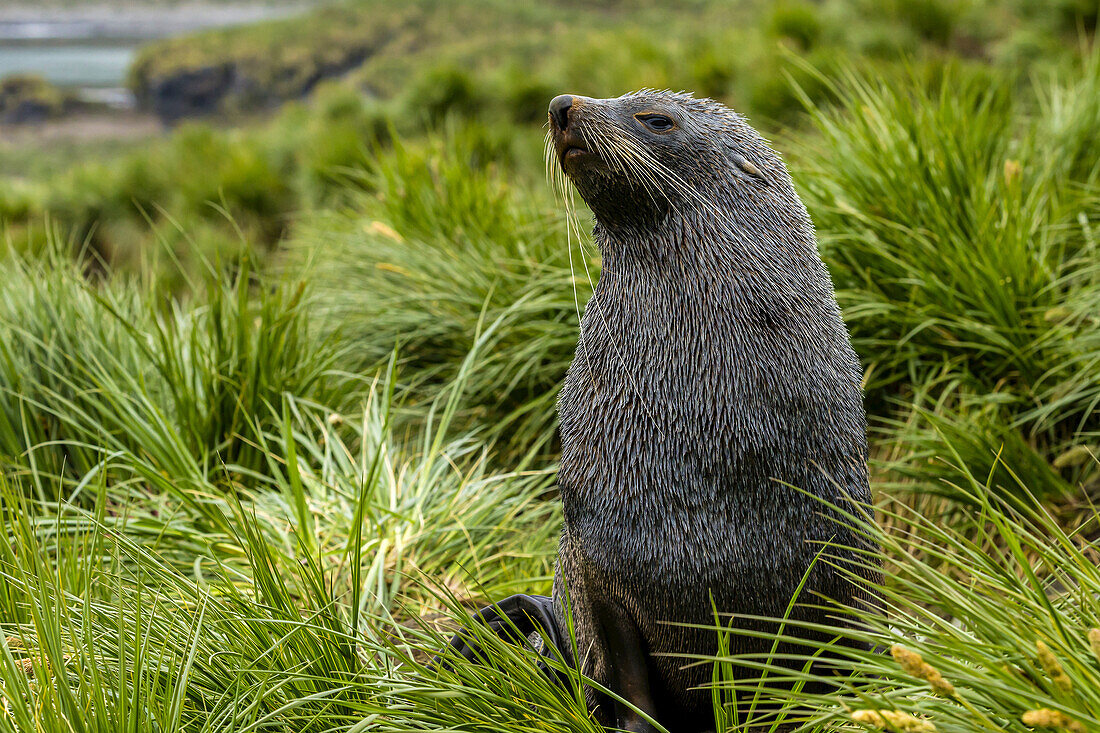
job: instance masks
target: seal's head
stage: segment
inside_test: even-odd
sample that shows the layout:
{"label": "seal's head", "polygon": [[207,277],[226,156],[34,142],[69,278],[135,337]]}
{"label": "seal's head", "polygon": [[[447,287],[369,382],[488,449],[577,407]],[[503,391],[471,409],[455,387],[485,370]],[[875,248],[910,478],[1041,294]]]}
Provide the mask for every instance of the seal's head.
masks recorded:
{"label": "seal's head", "polygon": [[804,208],[798,200],[782,160],[740,115],[716,101],[665,91],[643,90],[615,98],[595,99],[571,94],[556,96],[549,105],[549,137],[556,160],[596,216],[598,223],[607,228],[653,228],[675,214],[724,219],[753,227],[781,218],[788,227],[792,217],[808,226]]}

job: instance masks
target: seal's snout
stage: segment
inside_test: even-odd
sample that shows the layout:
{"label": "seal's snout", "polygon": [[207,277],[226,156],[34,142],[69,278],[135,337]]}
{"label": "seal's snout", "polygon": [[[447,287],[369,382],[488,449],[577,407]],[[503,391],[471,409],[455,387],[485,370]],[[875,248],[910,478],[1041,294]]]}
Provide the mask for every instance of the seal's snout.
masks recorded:
{"label": "seal's snout", "polygon": [[590,151],[585,141],[585,137],[578,122],[577,111],[581,105],[582,98],[567,94],[563,94],[552,99],[548,108],[551,135],[559,160],[563,167],[578,158],[591,158]]}
{"label": "seal's snout", "polygon": [[565,94],[557,96],[551,100],[549,107],[549,115],[553,123],[559,130],[564,131],[569,127],[569,112],[573,105],[573,96]]}

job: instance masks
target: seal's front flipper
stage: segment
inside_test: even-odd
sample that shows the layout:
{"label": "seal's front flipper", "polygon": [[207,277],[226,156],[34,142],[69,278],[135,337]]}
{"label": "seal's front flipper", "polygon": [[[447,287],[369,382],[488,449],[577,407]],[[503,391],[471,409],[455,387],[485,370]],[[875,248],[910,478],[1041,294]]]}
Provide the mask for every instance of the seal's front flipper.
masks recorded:
{"label": "seal's front flipper", "polygon": [[[563,638],[559,628],[552,597],[546,596],[532,596],[524,594],[516,594],[480,611],[478,617],[492,628],[503,638],[508,638],[517,643],[522,643],[533,633],[537,631],[541,632],[549,646],[560,650]],[[514,631],[519,631],[521,638],[515,636]]]}
{"label": "seal's front flipper", "polygon": [[[560,630],[551,597],[518,594],[481,609],[473,618],[485,625],[497,636],[518,645],[526,645],[531,633],[540,632],[546,642],[541,652],[542,657],[560,655],[564,636]],[[484,662],[484,655],[475,635],[468,630],[462,630],[450,640],[449,647],[470,661]],[[445,665],[440,656],[433,658],[432,666]]]}
{"label": "seal's front flipper", "polygon": [[643,639],[635,621],[622,607],[612,603],[602,603],[595,609],[607,649],[610,674],[609,686],[612,691],[630,705],[614,700],[613,705],[616,730],[632,733],[655,733],[656,729],[638,710],[655,719],[655,705],[650,688],[648,657]]}

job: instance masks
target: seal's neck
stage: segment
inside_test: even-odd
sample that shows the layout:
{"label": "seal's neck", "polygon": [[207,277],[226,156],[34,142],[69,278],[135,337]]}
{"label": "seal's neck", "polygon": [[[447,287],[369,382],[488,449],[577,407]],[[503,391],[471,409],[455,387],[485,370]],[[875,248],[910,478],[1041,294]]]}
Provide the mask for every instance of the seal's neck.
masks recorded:
{"label": "seal's neck", "polygon": [[705,199],[702,192],[693,200],[652,199],[636,192],[633,196],[597,197],[590,204],[596,219],[595,238],[605,262],[626,262],[632,260],[651,265],[673,267],[691,272],[703,267],[719,271],[749,267],[783,268],[820,261],[809,216],[789,184],[782,186],[777,182],[766,196],[746,202],[744,192],[736,188],[711,190]]}
{"label": "seal's neck", "polygon": [[619,177],[589,173],[575,180],[578,190],[601,226],[611,231],[618,231],[623,236],[637,236],[649,231],[660,229],[665,221],[673,212],[676,205],[666,194],[654,187],[639,187]]}
{"label": "seal's neck", "polygon": [[[598,216],[593,232],[595,241],[601,252],[605,269],[621,269],[642,274],[647,271],[656,275],[665,270],[685,274],[706,270],[710,272],[732,271],[749,254],[763,246],[749,231],[723,226],[694,215],[688,217],[675,211],[654,222],[621,224]],[[755,254],[748,258],[760,260],[760,254]]]}
{"label": "seal's neck", "polygon": [[801,303],[803,308],[820,312],[836,310],[830,279],[817,251],[812,228],[805,214],[780,220],[772,216],[758,220],[741,220],[732,211],[707,211],[699,208],[671,213],[654,226],[617,226],[598,219],[594,232],[604,263],[595,295],[609,307],[614,302],[624,309],[648,309],[653,298],[672,298],[681,304],[695,303],[695,316],[700,322],[733,318],[731,307],[785,307],[792,303]]}

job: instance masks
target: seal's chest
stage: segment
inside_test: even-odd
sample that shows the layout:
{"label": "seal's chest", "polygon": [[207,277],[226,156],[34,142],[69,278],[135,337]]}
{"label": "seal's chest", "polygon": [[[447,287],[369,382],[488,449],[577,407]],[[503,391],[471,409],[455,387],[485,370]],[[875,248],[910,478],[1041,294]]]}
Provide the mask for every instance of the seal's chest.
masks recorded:
{"label": "seal's chest", "polygon": [[706,454],[718,459],[735,438],[733,422],[755,411],[752,378],[760,363],[745,371],[735,338],[697,328],[655,323],[633,311],[630,318],[610,310],[607,323],[589,313],[559,400],[563,442],[575,438],[616,451],[629,449],[638,460],[645,454],[665,453],[663,460],[677,461],[676,453]]}

